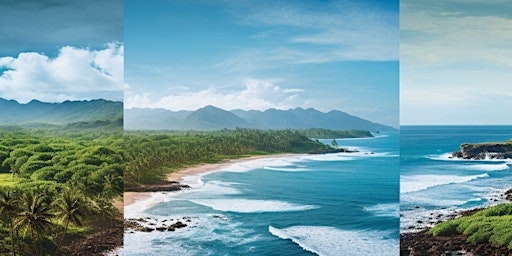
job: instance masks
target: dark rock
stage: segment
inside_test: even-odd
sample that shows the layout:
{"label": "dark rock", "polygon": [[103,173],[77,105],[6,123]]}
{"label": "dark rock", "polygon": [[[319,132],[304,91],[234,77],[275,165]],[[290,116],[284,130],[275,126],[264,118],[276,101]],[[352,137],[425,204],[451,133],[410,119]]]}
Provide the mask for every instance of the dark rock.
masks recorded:
{"label": "dark rock", "polygon": [[179,221],[175,223],[170,226],[171,227],[175,228],[176,229],[187,227],[187,226],[188,225],[183,223]]}
{"label": "dark rock", "polygon": [[155,230],[155,229],[148,227],[143,227],[141,228],[137,231],[146,232],[151,232]]}
{"label": "dark rock", "polygon": [[156,227],[156,230],[160,231],[164,231],[168,228],[164,227]]}
{"label": "dark rock", "polygon": [[460,151],[454,152],[452,153],[452,157],[467,159],[473,159],[477,160],[488,159],[512,159],[512,143],[508,142],[496,142],[492,143],[485,143],[473,144],[465,143],[460,146]]}

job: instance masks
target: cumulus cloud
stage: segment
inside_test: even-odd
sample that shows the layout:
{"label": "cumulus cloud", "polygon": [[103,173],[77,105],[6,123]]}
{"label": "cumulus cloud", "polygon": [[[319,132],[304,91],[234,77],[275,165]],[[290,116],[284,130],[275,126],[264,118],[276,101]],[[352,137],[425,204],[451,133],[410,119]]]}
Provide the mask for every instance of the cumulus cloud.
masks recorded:
{"label": "cumulus cloud", "polygon": [[24,52],[15,57],[0,57],[0,70],[4,70],[0,77],[0,97],[17,100],[21,102],[27,102],[33,99],[52,102],[67,100],[98,98],[100,97],[118,100],[122,98],[124,72],[123,71],[124,47],[122,43],[109,43],[103,49],[95,50],[87,48],[78,48],[67,46],[61,48],[56,57],[50,57],[42,53],[32,52]]}
{"label": "cumulus cloud", "polygon": [[282,88],[268,81],[252,79],[247,79],[244,89],[235,91],[225,92],[215,88],[210,88],[193,92],[186,92],[165,96],[155,100],[152,99],[150,94],[146,93],[140,94],[135,94],[127,90],[125,97],[125,108],[133,108],[137,107],[144,108],[162,108],[172,110],[194,110],[208,105],[212,105],[229,110],[235,109],[256,110],[264,110],[269,108],[288,109],[296,106],[302,102],[299,95],[304,91],[301,89],[290,89]]}

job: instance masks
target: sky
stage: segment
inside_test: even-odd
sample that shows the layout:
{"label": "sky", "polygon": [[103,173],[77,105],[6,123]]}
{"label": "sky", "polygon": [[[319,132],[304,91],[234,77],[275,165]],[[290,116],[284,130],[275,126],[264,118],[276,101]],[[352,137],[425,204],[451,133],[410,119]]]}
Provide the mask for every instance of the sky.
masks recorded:
{"label": "sky", "polygon": [[462,125],[466,124],[489,125],[512,124],[512,30],[512,2],[508,0],[472,0],[468,1],[456,0],[429,1],[402,0],[400,7],[400,91],[400,118],[401,124],[439,124],[443,125],[451,124]]}
{"label": "sky", "polygon": [[96,0],[80,1],[58,0],[1,0],[0,5],[0,81],[0,97],[25,103],[33,99],[49,102],[61,102],[67,100],[83,100],[101,98],[115,100],[123,100],[123,63],[124,55],[123,32],[123,0]]}
{"label": "sky", "polygon": [[126,49],[125,68],[125,108],[163,108],[173,110],[194,110],[207,105],[213,105],[227,110],[238,109],[252,109],[263,110],[271,108],[283,109],[312,107],[322,111],[339,110],[373,121],[397,127],[399,106],[399,54],[398,1],[204,1],[164,0],[146,1],[126,0],[124,32]]}

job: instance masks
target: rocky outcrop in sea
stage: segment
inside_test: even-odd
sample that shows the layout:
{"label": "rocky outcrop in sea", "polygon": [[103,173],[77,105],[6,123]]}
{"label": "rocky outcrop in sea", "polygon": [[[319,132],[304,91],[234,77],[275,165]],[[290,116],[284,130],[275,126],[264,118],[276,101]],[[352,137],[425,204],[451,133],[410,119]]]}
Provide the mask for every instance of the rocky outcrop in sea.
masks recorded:
{"label": "rocky outcrop in sea", "polygon": [[465,143],[460,146],[460,151],[452,152],[452,158],[471,159],[475,160],[496,159],[512,159],[512,143],[508,142],[497,142],[493,143],[483,143],[475,144]]}

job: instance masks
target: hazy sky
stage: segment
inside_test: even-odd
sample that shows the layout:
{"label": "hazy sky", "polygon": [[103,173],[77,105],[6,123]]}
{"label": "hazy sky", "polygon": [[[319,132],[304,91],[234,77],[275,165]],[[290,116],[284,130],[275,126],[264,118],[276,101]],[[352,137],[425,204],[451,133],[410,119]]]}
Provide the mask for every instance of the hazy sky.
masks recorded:
{"label": "hazy sky", "polygon": [[80,1],[58,0],[2,0],[0,4],[0,97],[26,102],[32,99],[54,102],[66,100],[102,98],[118,100],[123,100],[123,58],[124,54],[123,37],[123,0],[96,0]]}
{"label": "hazy sky", "polygon": [[508,0],[457,0],[429,1],[401,0],[400,29],[401,103],[400,109],[401,117],[401,124],[512,124],[512,2]]}
{"label": "hazy sky", "polygon": [[125,43],[127,51],[125,61],[125,108],[144,107],[193,110],[210,104],[226,109],[265,109],[272,108],[287,109],[297,107],[313,107],[323,111],[338,109],[373,121],[398,126],[398,35],[398,1],[171,1],[146,1],[126,0],[125,5]]}

